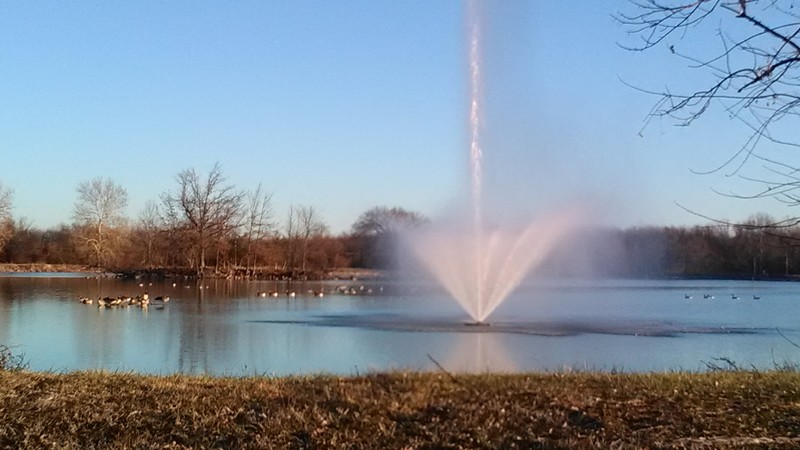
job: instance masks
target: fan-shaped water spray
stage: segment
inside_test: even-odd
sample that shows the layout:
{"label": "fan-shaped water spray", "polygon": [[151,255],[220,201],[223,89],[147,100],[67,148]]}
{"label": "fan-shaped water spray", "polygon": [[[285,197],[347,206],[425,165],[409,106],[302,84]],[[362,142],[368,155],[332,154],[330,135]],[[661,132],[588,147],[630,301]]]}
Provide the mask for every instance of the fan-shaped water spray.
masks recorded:
{"label": "fan-shaped water spray", "polygon": [[469,117],[470,133],[470,161],[472,196],[472,217],[469,225],[433,225],[416,233],[412,240],[412,245],[418,257],[476,322],[483,323],[488,317],[533,268],[539,265],[560,237],[576,223],[575,211],[570,211],[542,218],[522,227],[503,227],[496,224],[489,225],[483,217],[482,166],[483,155],[480,138],[482,125],[480,22],[476,0],[471,0],[468,5],[469,27],[470,109]]}

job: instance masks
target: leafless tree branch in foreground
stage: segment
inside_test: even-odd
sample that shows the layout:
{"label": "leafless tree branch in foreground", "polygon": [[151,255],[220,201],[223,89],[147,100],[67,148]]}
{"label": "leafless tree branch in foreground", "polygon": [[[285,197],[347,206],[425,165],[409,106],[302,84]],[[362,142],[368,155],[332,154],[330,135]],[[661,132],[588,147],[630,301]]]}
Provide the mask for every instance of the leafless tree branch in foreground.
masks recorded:
{"label": "leafless tree branch in foreground", "polygon": [[[616,18],[635,39],[634,45],[622,45],[632,51],[647,51],[657,47],[666,47],[671,54],[686,60],[690,68],[700,74],[697,88],[686,92],[640,89],[659,97],[648,117],[668,117],[676,120],[678,125],[687,126],[711,110],[718,109],[751,131],[744,144],[708,173],[725,170],[744,178],[758,186],[753,194],[731,196],[742,198],[773,198],[791,205],[800,205],[800,163],[791,156],[776,157],[758,150],[766,144],[772,149],[800,147],[797,131],[800,127],[800,13],[792,0],[630,0],[631,10],[617,13]],[[741,175],[741,170],[749,162],[757,163],[758,176]],[[698,56],[699,49],[714,41],[718,42],[716,53]]]}

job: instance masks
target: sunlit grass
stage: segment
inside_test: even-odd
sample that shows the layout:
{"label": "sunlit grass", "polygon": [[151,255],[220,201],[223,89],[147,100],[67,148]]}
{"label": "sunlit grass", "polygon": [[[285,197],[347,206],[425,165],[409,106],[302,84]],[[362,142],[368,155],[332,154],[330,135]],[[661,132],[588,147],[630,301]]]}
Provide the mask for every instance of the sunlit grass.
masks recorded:
{"label": "sunlit grass", "polygon": [[453,375],[445,373],[396,373],[359,376],[245,377],[149,376],[132,374],[89,372],[64,374],[0,371],[0,448],[470,448],[621,448],[700,446],[720,448],[765,444],[771,448],[794,448],[800,444],[800,374],[794,371],[640,374],[568,373],[503,375]]}

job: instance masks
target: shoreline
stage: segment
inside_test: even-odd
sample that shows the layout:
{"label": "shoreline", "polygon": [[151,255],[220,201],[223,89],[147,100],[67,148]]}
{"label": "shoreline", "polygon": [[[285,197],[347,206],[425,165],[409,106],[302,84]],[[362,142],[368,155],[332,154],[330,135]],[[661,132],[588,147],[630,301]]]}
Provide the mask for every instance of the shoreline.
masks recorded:
{"label": "shoreline", "polygon": [[377,279],[385,276],[385,272],[375,269],[351,268],[340,268],[319,272],[302,273],[290,271],[268,270],[246,271],[240,268],[230,272],[216,272],[209,268],[201,277],[197,275],[197,270],[192,268],[114,269],[101,268],[77,264],[21,263],[0,263],[0,273],[12,273],[16,274],[33,273],[74,273],[113,276],[124,278],[164,279],[173,278],[194,278],[252,280],[335,280]]}
{"label": "shoreline", "polygon": [[37,263],[0,263],[0,272],[13,273],[88,273],[99,274],[108,272],[101,269],[95,268],[89,266],[76,264],[59,264]]}
{"label": "shoreline", "polygon": [[[379,269],[357,268],[339,268],[305,273],[297,271],[272,269],[249,270],[238,268],[228,271],[217,271],[208,267],[201,277],[196,269],[183,267],[173,268],[124,268],[110,269],[78,264],[22,263],[0,263],[0,273],[75,273],[100,275],[124,278],[164,279],[175,278],[193,279],[198,278],[217,279],[252,280],[355,280],[359,279],[366,280],[387,278],[391,272]],[[800,281],[800,275],[764,275],[754,276],[750,274],[716,274],[694,275],[664,274],[663,276],[641,277],[619,277],[619,279],[644,280],[671,280],[704,281],[702,280],[793,282]]]}

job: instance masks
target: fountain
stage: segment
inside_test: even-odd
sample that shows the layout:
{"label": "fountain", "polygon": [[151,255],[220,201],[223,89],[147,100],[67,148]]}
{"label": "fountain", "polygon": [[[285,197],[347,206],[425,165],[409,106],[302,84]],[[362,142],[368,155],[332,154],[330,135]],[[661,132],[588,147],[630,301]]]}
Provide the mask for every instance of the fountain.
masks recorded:
{"label": "fountain", "polygon": [[471,218],[460,220],[455,224],[434,224],[411,235],[411,247],[418,258],[471,317],[474,325],[485,325],[488,317],[519,284],[528,273],[542,263],[556,242],[578,222],[577,211],[571,210],[539,218],[522,226],[503,226],[487,223],[483,213],[482,172],[482,149],[480,139],[482,124],[480,44],[480,31],[476,0],[471,0],[469,4],[469,38],[470,100],[469,124],[470,128]]}
{"label": "fountain", "polygon": [[432,226],[414,233],[411,240],[415,254],[449,293],[471,317],[474,325],[485,324],[488,317],[519,284],[528,273],[540,265],[556,243],[573,227],[578,217],[575,210],[538,219],[524,227],[498,227],[490,228],[482,221],[474,223],[474,228],[467,227]]}

